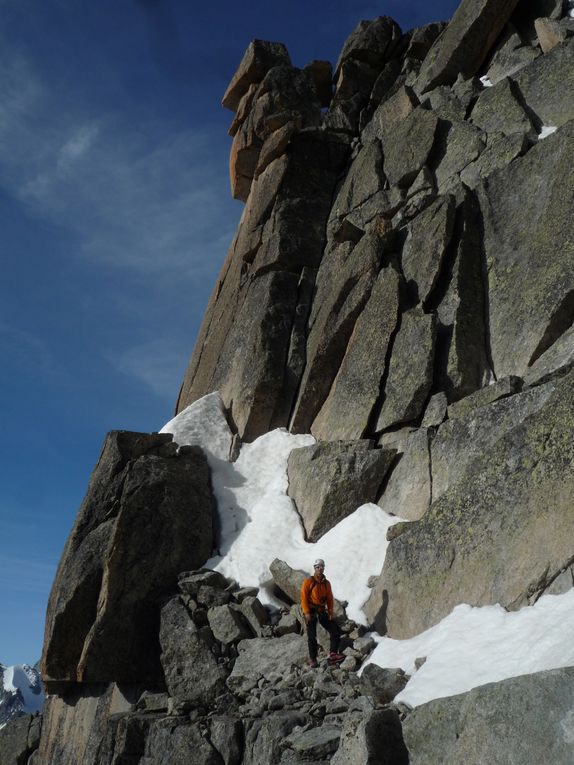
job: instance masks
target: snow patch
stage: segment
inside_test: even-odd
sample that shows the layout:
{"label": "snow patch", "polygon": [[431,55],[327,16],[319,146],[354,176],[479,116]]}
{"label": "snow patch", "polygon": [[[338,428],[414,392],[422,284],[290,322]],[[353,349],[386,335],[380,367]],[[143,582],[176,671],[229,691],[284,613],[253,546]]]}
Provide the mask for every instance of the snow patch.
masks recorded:
{"label": "snow patch", "polygon": [[541,131],[538,135],[538,139],[539,141],[544,139],[555,132],[556,132],[557,128],[556,126],[551,126],[543,125],[541,129]]}
{"label": "snow patch", "polygon": [[274,558],[280,558],[293,568],[311,572],[313,559],[321,556],[326,562],[326,574],[331,582],[335,597],[348,602],[347,612],[350,618],[364,624],[366,620],[361,608],[371,592],[366,584],[370,576],[380,574],[387,546],[386,531],[401,519],[390,516],[373,504],[364,504],[315,543],[306,542],[301,521],[293,502],[288,495],[287,460],[292,449],[312,445],[316,440],[310,435],[293,435],[281,428],[262,436],[252,443],[243,445],[239,458],[235,463],[213,463],[212,481],[220,518],[219,553],[205,564],[238,581],[241,586],[261,587],[260,598],[264,603],[277,603],[271,592],[272,579],[268,568]]}
{"label": "snow patch", "polygon": [[233,436],[227,422],[224,406],[219,392],[214,392],[203,397],[186,408],[164,426],[159,432],[173,434],[174,440],[179,446],[190,445],[198,445],[202,447],[208,456],[212,456],[218,459],[228,460]]}
{"label": "snow patch", "polygon": [[335,598],[348,601],[347,612],[351,619],[364,624],[366,620],[361,608],[371,593],[367,583],[369,577],[380,573],[388,544],[386,538],[387,529],[402,519],[388,515],[375,504],[364,504],[315,543],[306,542],[303,527],[294,503],[288,495],[287,461],[291,450],[315,444],[315,439],[309,435],[294,435],[281,428],[263,435],[250,444],[243,444],[237,462],[231,463],[227,460],[231,439],[219,393],[212,393],[193,404],[164,426],[160,432],[172,432],[179,445],[193,443],[201,445],[206,452],[212,472],[212,484],[218,507],[219,523],[216,554],[204,564],[235,580],[242,586],[260,586],[260,600],[267,604],[278,603],[272,594],[272,579],[268,566],[277,557],[293,568],[311,572],[313,559],[321,556],[326,562],[326,574],[331,582]]}
{"label": "snow patch", "polygon": [[[402,701],[414,707],[434,699],[464,693],[477,686],[535,672],[574,665],[574,642],[570,639],[574,631],[574,588],[563,594],[543,596],[535,605],[526,607],[516,612],[508,612],[499,605],[475,607],[463,604],[458,606],[438,624],[426,631],[408,640],[396,640],[385,637],[381,638],[369,661],[383,667],[400,667],[413,677],[394,701]],[[417,672],[414,662],[417,657],[426,657],[426,661]]]}

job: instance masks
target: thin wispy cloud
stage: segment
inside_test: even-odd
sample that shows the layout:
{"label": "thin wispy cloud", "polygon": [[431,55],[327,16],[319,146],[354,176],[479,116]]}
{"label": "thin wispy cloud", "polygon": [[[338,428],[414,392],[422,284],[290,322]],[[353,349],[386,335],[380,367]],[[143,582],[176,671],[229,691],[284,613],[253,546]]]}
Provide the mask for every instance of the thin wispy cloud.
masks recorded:
{"label": "thin wispy cloud", "polygon": [[84,257],[106,266],[119,266],[151,274],[180,267],[180,275],[213,273],[213,262],[222,260],[236,223],[230,217],[229,191],[220,148],[208,130],[176,127],[144,114],[137,125],[120,114],[95,114],[91,119],[75,114],[25,58],[15,52],[11,57],[9,44],[0,58],[0,182],[6,191],[30,206],[36,214],[44,216],[74,232]]}
{"label": "thin wispy cloud", "polygon": [[10,588],[12,592],[29,595],[33,594],[42,595],[49,593],[55,574],[57,566],[57,561],[43,561],[23,556],[0,554],[0,582],[10,582]]}
{"label": "thin wispy cloud", "polygon": [[[153,390],[156,394],[169,401],[173,401],[176,390],[183,374],[181,344],[173,339],[157,339],[128,349],[108,359],[120,373],[129,375],[137,379]],[[158,428],[162,425],[158,422]]]}

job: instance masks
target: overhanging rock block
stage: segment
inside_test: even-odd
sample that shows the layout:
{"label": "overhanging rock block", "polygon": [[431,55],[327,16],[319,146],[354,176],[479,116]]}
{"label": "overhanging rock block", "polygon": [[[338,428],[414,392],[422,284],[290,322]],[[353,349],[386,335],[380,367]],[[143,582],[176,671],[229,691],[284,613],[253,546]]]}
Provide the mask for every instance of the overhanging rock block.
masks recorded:
{"label": "overhanging rock block", "polygon": [[57,680],[91,682],[138,682],[142,676],[152,680],[162,677],[157,639],[160,597],[176,587],[178,573],[183,570],[200,568],[211,552],[214,504],[207,460],[200,447],[188,446],[177,450],[170,434],[143,434],[115,431],[108,435],[60,563],[49,601],[43,656],[43,677],[45,681]]}

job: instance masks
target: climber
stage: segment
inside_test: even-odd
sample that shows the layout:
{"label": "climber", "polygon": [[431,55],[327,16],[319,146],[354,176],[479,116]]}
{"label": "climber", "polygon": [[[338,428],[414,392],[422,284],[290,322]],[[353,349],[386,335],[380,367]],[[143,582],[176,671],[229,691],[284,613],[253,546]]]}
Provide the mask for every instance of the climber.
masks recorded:
{"label": "climber", "polygon": [[318,621],[330,634],[330,648],[329,663],[338,663],[346,657],[338,652],[338,647],[340,636],[339,627],[333,619],[333,608],[334,602],[330,583],[324,576],[325,563],[321,558],[314,561],[314,574],[304,580],[301,589],[301,605],[307,626],[308,644],[311,667],[318,667],[317,654],[318,648],[316,634]]}

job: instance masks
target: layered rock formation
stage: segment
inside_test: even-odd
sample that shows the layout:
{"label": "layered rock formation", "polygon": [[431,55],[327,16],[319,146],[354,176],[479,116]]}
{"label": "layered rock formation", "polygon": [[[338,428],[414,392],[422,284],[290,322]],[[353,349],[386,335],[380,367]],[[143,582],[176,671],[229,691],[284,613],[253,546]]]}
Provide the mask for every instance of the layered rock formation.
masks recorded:
{"label": "layered rock formation", "polygon": [[[574,108],[574,27],[561,0],[463,0],[451,22],[403,32],[388,16],[361,22],[348,39],[334,68],[321,60],[296,69],[283,44],[253,41],[223,99],[232,111],[231,192],[245,203],[244,213],[209,303],[177,404],[177,411],[218,390],[237,439],[249,442],[277,427],[313,434],[319,443],[291,453],[289,483],[309,541],[318,539],[365,501],[410,522],[393,526],[386,561],[364,609],[371,625],[397,639],[417,634],[441,620],[458,603],[526,608],[544,593],[572,588],[574,559],[573,471],[574,241],[572,225]],[[538,762],[550,751],[556,765],[574,760],[568,693],[569,670],[507,681],[411,710],[391,701],[404,679],[395,673],[359,681],[353,672],[368,654],[362,628],[347,621],[342,603],[336,615],[346,633],[346,668],[315,674],[304,668],[305,649],[298,610],[286,605],[274,624],[256,596],[199,569],[211,555],[214,504],[206,459],[200,447],[177,448],[169,436],[119,433],[108,438],[58,571],[48,610],[43,669],[50,695],[35,765],[189,762],[232,765],[319,762],[353,765],[415,763],[507,761]],[[303,573],[269,560],[274,583],[293,601]],[[539,695],[553,712],[524,729],[518,700]],[[521,736],[509,742],[507,730],[520,724]],[[481,717],[485,705],[496,719]]]}

